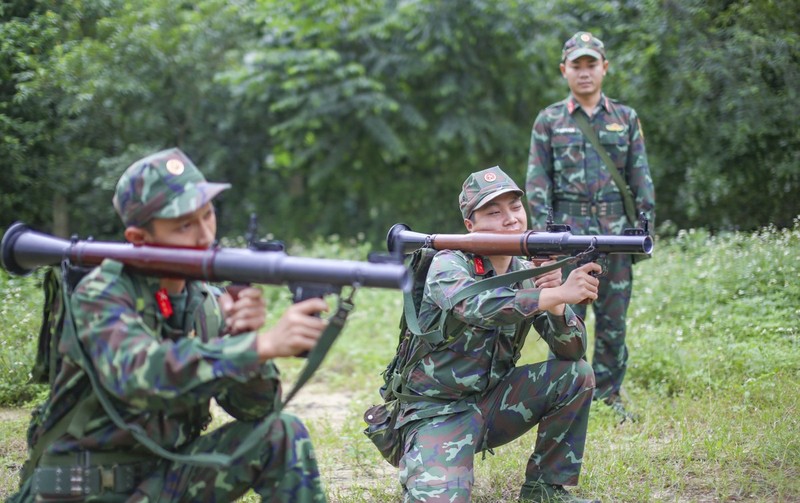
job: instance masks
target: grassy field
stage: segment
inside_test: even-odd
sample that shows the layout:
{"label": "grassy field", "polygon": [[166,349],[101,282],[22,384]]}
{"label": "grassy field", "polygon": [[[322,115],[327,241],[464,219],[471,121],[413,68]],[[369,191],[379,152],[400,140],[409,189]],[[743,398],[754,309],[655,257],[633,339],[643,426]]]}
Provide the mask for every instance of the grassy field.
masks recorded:
{"label": "grassy field", "polygon": [[[636,265],[634,298],[629,314],[629,346],[631,357],[625,388],[641,421],[619,425],[606,406],[592,408],[582,478],[574,492],[616,502],[800,502],[800,221],[793,229],[711,235],[703,231],[686,231],[668,240],[658,240],[655,258]],[[377,400],[382,371],[394,351],[402,297],[397,292],[365,289],[356,293],[356,307],[345,330],[318,373],[290,408],[306,420],[315,445],[330,502],[391,502],[400,497],[396,470],[385,463],[363,434],[362,412]],[[0,414],[0,497],[6,496],[17,484],[16,472],[25,455],[24,436],[29,402],[41,395],[40,390],[25,384],[38,322],[37,278],[10,278],[0,273],[0,314],[5,324],[0,339]],[[536,436],[529,434],[476,462],[475,502],[514,501]],[[542,360],[547,353],[543,342],[530,337],[521,363]],[[317,256],[354,256],[345,245],[327,242],[313,250]],[[285,289],[269,288],[266,293],[276,313],[287,302]],[[290,360],[280,363],[289,389],[303,361]],[[257,501],[251,494],[242,501]]]}

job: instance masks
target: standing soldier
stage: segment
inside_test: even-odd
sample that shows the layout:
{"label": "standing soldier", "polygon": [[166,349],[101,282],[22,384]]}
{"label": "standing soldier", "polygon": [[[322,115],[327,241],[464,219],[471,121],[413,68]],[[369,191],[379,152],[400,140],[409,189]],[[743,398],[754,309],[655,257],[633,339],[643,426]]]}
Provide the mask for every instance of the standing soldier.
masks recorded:
{"label": "standing soldier", "polygon": [[[580,234],[621,234],[624,228],[634,225],[640,212],[653,224],[654,219],[655,195],[646,155],[641,125],[635,110],[603,95],[601,86],[609,66],[603,42],[588,32],[578,32],[563,45],[560,69],[571,91],[567,98],[542,110],[534,121],[529,156],[526,187],[533,230],[545,230],[547,213],[552,209],[555,223],[570,225],[573,232]],[[627,365],[628,353],[626,345],[626,315],[632,291],[632,256],[615,254],[608,257],[600,283],[599,297],[593,304],[596,321],[593,363],[596,379],[595,399],[602,399],[620,415],[622,421],[635,418],[626,409],[620,397],[620,391]],[[575,306],[576,312],[585,319],[586,306]]]}

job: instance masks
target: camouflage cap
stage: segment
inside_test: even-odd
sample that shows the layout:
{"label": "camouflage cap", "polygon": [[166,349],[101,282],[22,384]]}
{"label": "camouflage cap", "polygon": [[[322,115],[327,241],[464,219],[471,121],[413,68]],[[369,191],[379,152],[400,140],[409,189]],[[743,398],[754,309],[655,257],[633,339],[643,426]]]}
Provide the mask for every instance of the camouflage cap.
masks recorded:
{"label": "camouflage cap", "polygon": [[459,196],[459,204],[463,218],[467,219],[475,211],[496,197],[504,193],[513,192],[522,197],[524,193],[509,176],[502,171],[498,165],[478,172],[473,173],[464,181],[462,190]]}
{"label": "camouflage cap", "polygon": [[574,35],[564,44],[562,52],[562,62],[568,61],[572,61],[582,56],[590,56],[597,59],[605,59],[606,55],[604,45],[602,41],[591,34],[587,32],[579,32]]}
{"label": "camouflage cap", "polygon": [[142,226],[154,218],[174,218],[195,211],[211,200],[223,190],[230,188],[230,183],[209,183],[189,158],[180,149],[174,148],[155,153],[137,161],[128,167],[118,182],[113,200],[113,205],[126,226]]}

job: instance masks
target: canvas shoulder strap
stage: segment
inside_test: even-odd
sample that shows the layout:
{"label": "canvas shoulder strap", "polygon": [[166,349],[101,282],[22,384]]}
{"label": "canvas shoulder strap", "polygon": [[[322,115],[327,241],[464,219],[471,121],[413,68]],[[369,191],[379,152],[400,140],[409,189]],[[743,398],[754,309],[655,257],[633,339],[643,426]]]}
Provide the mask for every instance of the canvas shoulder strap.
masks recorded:
{"label": "canvas shoulder strap", "polygon": [[608,153],[602,145],[596,132],[590,125],[586,116],[580,111],[576,111],[572,116],[579,128],[594,146],[607,168],[611,176],[622,195],[625,213],[629,221],[633,224],[637,221],[635,207],[632,195],[630,189],[623,179],[622,176]]}
{"label": "canvas shoulder strap", "polygon": [[[433,351],[435,347],[446,340],[447,323],[452,316],[451,310],[444,311],[440,317],[437,328],[428,332],[423,332],[420,327],[418,316],[411,294],[404,294],[404,311],[405,319],[409,332],[422,339],[426,344],[419,344],[414,352],[402,366],[401,372],[395,375],[391,385],[395,395],[402,398],[406,401],[413,401],[421,398],[404,392],[404,383],[411,369],[421,360]],[[574,261],[574,257],[566,257],[549,265],[520,270],[480,280],[459,291],[450,300],[450,305],[454,306],[466,299],[488,290],[511,285],[560,268]],[[528,329],[519,328],[515,341],[527,334]],[[430,401],[430,396],[424,398]]]}
{"label": "canvas shoulder strap", "polygon": [[349,313],[353,309],[352,294],[347,300],[340,297],[339,308],[331,318],[318,343],[308,356],[308,360],[292,390],[284,400],[254,429],[243,439],[237,449],[230,455],[217,452],[186,454],[177,453],[166,449],[149,438],[146,431],[138,424],[126,423],[113,404],[100,383],[90,359],[77,336],[77,331],[71,310],[67,304],[64,336],[72,337],[75,350],[73,356],[85,372],[90,381],[95,396],[105,412],[118,428],[128,432],[141,444],[155,455],[170,461],[196,466],[219,468],[226,468],[231,466],[235,460],[241,457],[261,442],[282,409],[317,369],[342,329]]}

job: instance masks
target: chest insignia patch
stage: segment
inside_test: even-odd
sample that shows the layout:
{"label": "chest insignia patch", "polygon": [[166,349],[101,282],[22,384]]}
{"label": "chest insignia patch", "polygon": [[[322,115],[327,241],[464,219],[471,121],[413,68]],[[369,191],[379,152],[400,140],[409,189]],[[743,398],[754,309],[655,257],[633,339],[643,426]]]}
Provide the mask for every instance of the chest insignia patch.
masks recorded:
{"label": "chest insignia patch", "polygon": [[576,128],[559,128],[554,130],[554,134],[569,134],[576,133],[578,132]]}
{"label": "chest insignia patch", "polygon": [[626,128],[621,124],[616,123],[612,123],[605,126],[608,131],[616,132],[620,132],[624,130]]}

